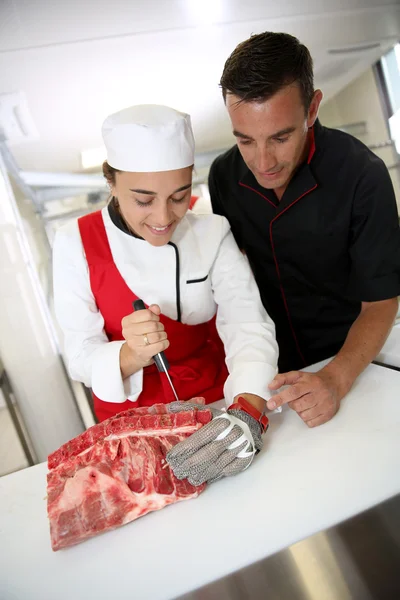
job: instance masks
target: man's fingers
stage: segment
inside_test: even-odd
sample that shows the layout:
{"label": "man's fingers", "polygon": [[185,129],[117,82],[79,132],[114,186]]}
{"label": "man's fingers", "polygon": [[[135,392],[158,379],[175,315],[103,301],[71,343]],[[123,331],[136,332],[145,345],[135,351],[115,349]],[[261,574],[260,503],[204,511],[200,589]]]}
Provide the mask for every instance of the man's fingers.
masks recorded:
{"label": "man's fingers", "polygon": [[301,411],[296,411],[301,418],[305,423],[307,423],[312,420],[318,418],[319,416],[323,416],[321,411],[321,407],[319,406],[313,406],[311,407]]}
{"label": "man's fingers", "polygon": [[267,406],[269,410],[272,410],[281,405],[292,402],[310,393],[309,386],[305,383],[296,383],[289,387],[273,397],[267,402]]}
{"label": "man's fingers", "polygon": [[316,427],[325,423],[331,419],[331,416],[330,416],[326,414],[322,414],[317,417],[313,419],[311,419],[305,422],[308,427],[311,428]]}
{"label": "man's fingers", "polygon": [[315,406],[313,409],[302,412],[304,413],[299,413],[299,415],[306,424],[310,427],[314,427],[322,424],[327,422],[333,418],[337,412],[338,407],[334,408],[332,406],[324,409],[320,406]]}
{"label": "man's fingers", "polygon": [[269,389],[275,390],[285,385],[291,385],[297,382],[302,375],[302,373],[298,371],[293,371],[285,373],[277,374],[274,378],[269,385]]}
{"label": "man's fingers", "polygon": [[289,403],[290,408],[295,411],[299,414],[310,409],[311,409],[317,405],[317,399],[315,394],[311,393],[306,394],[300,398]]}

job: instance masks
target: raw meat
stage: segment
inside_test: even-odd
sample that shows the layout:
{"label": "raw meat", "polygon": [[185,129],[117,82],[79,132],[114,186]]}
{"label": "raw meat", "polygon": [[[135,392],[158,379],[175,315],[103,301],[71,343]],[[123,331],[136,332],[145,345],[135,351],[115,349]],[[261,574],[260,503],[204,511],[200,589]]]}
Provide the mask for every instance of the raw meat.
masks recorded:
{"label": "raw meat", "polygon": [[194,487],[186,481],[177,480],[164,458],[169,449],[211,420],[211,413],[208,409],[187,411],[174,414],[167,413],[167,405],[162,404],[125,411],[89,429],[63,446],[48,457],[49,472],[47,478],[48,499],[47,506],[50,523],[51,543],[54,551],[80,542],[93,536],[127,523],[145,514],[181,500],[197,497],[205,486]]}

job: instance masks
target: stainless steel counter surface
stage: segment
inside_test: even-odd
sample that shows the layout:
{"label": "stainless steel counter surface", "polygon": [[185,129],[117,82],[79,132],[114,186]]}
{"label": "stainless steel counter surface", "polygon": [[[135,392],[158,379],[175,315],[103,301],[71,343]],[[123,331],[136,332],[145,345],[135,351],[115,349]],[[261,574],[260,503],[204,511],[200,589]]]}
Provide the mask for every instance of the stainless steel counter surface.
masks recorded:
{"label": "stainless steel counter surface", "polygon": [[[400,494],[346,521],[297,543],[278,553],[220,580],[180,597],[179,600],[400,600]],[[286,526],[282,520],[282,527]]]}

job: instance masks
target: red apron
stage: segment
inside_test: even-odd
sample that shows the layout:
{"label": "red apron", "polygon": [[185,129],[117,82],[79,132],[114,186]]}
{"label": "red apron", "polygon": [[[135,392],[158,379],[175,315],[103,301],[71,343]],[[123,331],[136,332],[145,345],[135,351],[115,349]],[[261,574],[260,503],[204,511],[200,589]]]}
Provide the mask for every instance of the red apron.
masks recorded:
{"label": "red apron", "polygon": [[[169,373],[180,400],[187,400],[196,396],[203,396],[208,404],[223,398],[223,386],[228,375],[223,345],[218,335],[215,324],[215,316],[211,321],[196,325],[186,325],[162,315],[160,319],[164,326],[170,342],[170,346],[165,353],[171,367]],[[89,269],[90,285],[99,310],[103,317],[106,335],[110,341],[123,340],[121,322],[124,317],[133,312],[132,302],[139,298],[130,290],[114,262],[105,229],[101,210],[79,218],[78,223],[81,237]],[[167,403],[176,400],[164,374],[160,374],[154,364],[143,369],[143,388],[137,402],[127,401],[120,403],[103,402],[93,394],[95,415],[101,421],[134,406],[149,406],[156,403]]]}

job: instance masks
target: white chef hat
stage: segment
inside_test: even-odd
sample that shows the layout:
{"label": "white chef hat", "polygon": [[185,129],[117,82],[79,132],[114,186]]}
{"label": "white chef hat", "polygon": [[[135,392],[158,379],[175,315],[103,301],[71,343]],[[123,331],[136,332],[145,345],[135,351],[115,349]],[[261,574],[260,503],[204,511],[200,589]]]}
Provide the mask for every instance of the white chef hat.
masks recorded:
{"label": "white chef hat", "polygon": [[102,133],[107,153],[107,161],[109,165],[121,171],[140,172],[150,172],[169,171],[194,165],[194,138],[191,125],[190,115],[178,111],[166,106],[158,105],[137,105],[122,110],[107,117],[102,125]]}

